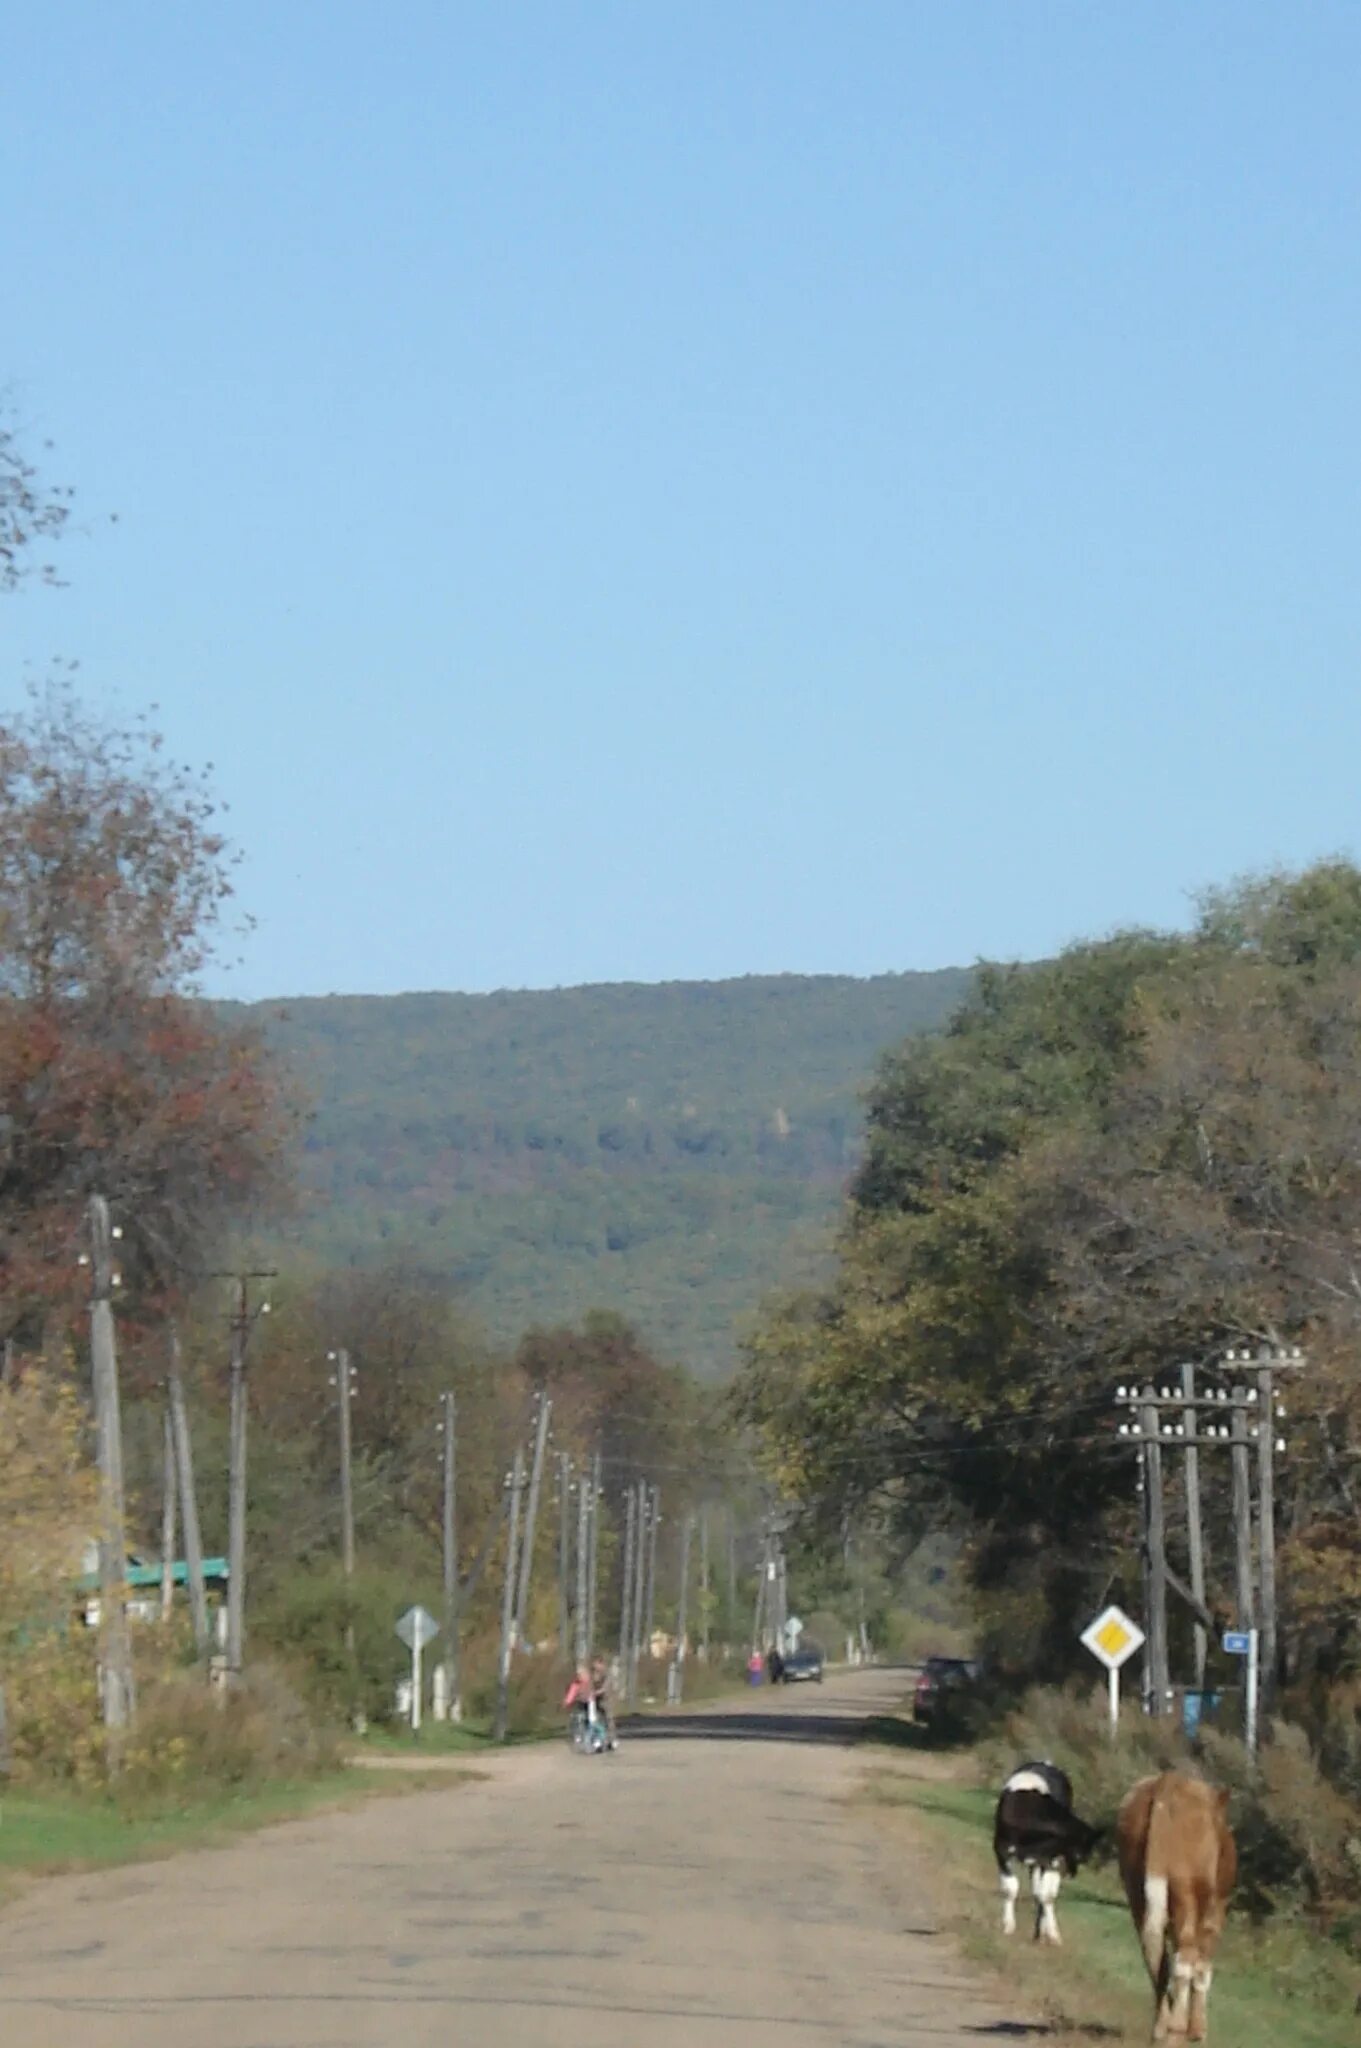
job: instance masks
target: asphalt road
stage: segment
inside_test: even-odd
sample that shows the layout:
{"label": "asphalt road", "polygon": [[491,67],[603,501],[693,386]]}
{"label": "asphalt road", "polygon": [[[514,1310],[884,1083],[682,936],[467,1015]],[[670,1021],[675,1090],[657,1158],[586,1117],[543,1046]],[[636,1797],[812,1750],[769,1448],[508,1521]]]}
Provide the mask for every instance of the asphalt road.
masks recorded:
{"label": "asphalt road", "polygon": [[872,1816],[848,1803],[863,1767],[852,1746],[859,1721],[902,1691],[891,1675],[863,1673],[641,1724],[613,1757],[577,1758],[562,1743],[500,1756],[486,1781],[397,1798],[274,1828],[235,1843],[117,1872],[44,1881],[0,1914],[0,2039],[16,2048],[431,2048],[759,2048],[779,2042],[799,2048],[967,2048],[1027,2031],[982,1991],[933,1923],[929,1867],[895,1865]]}

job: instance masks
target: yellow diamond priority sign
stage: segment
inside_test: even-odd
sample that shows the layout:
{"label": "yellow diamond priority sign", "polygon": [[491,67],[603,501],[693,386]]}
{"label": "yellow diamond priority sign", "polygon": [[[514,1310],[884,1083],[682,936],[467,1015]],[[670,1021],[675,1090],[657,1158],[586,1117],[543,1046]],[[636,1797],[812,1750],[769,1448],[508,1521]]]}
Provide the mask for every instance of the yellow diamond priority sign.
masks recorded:
{"label": "yellow diamond priority sign", "polygon": [[1111,1605],[1094,1619],[1080,1637],[1082,1644],[1110,1671],[1116,1671],[1144,1644],[1144,1634],[1137,1624],[1117,1606]]}

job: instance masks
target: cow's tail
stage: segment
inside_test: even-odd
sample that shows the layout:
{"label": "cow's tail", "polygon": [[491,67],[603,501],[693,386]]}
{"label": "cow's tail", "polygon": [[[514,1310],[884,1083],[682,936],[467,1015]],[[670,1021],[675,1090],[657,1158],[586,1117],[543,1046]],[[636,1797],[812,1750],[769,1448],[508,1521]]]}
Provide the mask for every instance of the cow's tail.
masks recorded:
{"label": "cow's tail", "polygon": [[1159,1989],[1165,1964],[1169,1911],[1168,1863],[1160,1837],[1166,1817],[1160,1811],[1157,1780],[1147,1779],[1133,1788],[1123,1804],[1117,1825],[1121,1868],[1132,1913],[1150,1978]]}

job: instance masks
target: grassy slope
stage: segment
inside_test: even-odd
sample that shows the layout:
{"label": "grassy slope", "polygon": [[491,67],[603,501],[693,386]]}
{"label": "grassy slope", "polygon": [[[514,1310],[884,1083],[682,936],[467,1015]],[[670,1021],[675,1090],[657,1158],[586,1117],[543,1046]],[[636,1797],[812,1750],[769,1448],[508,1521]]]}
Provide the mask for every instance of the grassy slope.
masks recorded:
{"label": "grassy slope", "polygon": [[400,1250],[450,1276],[496,1335],[512,1339],[529,1323],[575,1318],[597,1305],[628,1313],[662,1351],[711,1376],[731,1366],[734,1330],[770,1289],[809,1275],[860,1143],[860,1095],[881,1052],[909,1034],[940,1027],[961,998],[968,976],[953,971],[873,977],[755,977],[715,984],[628,985],[522,993],[314,999],[254,1006],[250,1014],[294,1068],[314,1106],[304,1167],[311,1198],[299,1235],[303,1245],[330,1258],[373,1258]]}
{"label": "grassy slope", "polygon": [[341,1768],[311,1778],[273,1781],[246,1790],[209,1792],[128,1811],[98,1795],[24,1789],[0,1796],[0,1887],[8,1879],[104,1867],[165,1856],[264,1826],[372,1797],[405,1792],[431,1784],[447,1788],[468,1774],[448,1771],[379,1776],[358,1768]]}
{"label": "grassy slope", "polygon": [[[1065,1885],[1059,1911],[1065,1946],[1060,1952],[1039,1949],[1023,1937],[1005,1943],[997,1927],[999,1909],[990,1846],[994,1794],[965,1784],[915,1774],[909,1761],[884,1758],[869,1777],[868,1796],[881,1808],[903,1811],[915,1836],[925,1833],[943,1851],[937,1868],[942,1907],[967,1954],[1001,1972],[1020,2002],[1044,2013],[1064,2039],[1146,2041],[1152,2012],[1151,1995],[1114,1866],[1084,1871],[1076,1882]],[[1291,1925],[1262,1935],[1235,1918],[1221,1946],[1210,2008],[1212,2038],[1239,2048],[1334,2048],[1355,2038],[1355,1974],[1338,1951]]]}

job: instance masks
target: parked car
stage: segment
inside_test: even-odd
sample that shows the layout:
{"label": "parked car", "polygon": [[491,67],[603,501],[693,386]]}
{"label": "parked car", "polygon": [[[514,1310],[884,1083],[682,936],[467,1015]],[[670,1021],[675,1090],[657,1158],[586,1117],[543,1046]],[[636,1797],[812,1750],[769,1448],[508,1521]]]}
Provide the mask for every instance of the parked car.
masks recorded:
{"label": "parked car", "polygon": [[938,1716],[948,1694],[959,1691],[976,1681],[981,1674],[981,1664],[975,1660],[954,1657],[932,1656],[926,1659],[914,1691],[913,1716],[915,1722],[928,1724]]}
{"label": "parked car", "polygon": [[819,1648],[810,1645],[789,1653],[783,1660],[781,1679],[785,1684],[810,1681],[822,1683],[825,1657]]}

